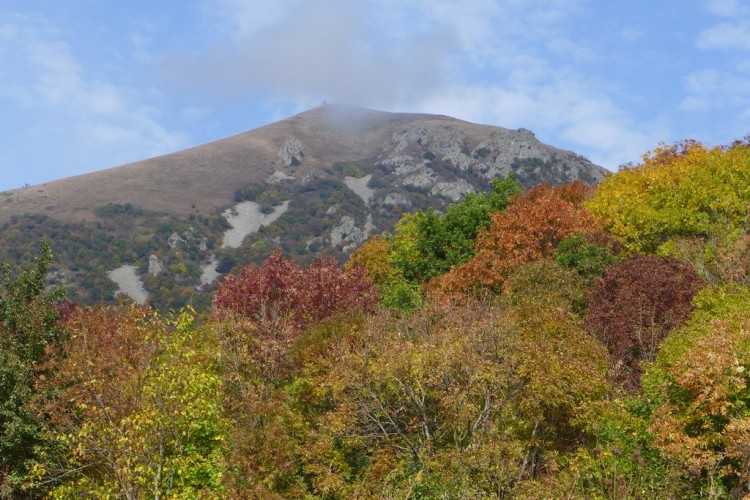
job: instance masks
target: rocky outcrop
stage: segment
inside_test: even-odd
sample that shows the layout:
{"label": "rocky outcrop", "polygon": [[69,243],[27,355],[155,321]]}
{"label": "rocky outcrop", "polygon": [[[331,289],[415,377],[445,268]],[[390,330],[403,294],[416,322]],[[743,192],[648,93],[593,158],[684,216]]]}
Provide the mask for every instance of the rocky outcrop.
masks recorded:
{"label": "rocky outcrop", "polygon": [[175,232],[176,233],[172,233],[168,239],[168,246],[171,248],[175,248],[178,244],[182,243],[186,243],[186,240],[181,237],[180,235]]}
{"label": "rocky outcrop", "polygon": [[354,218],[347,216],[343,216],[339,224],[331,230],[330,240],[333,247],[341,245],[344,252],[349,252],[365,241],[375,230],[372,219],[372,215],[368,215],[365,223],[362,228],[357,227]]}
{"label": "rocky outcrop", "polygon": [[368,184],[373,175],[366,175],[365,177],[359,178],[347,176],[344,179],[345,184],[362,199],[365,205],[369,205],[373,197],[374,190],[368,187]]}
{"label": "rocky outcrop", "polygon": [[420,127],[405,130],[394,134],[393,140],[396,144],[395,152],[400,153],[415,145],[422,147],[433,155],[452,164],[461,171],[465,171],[474,163],[472,158],[465,154],[465,135],[460,129],[447,125],[432,128]]}
{"label": "rocky outcrop", "polygon": [[148,301],[149,295],[145,288],[143,283],[137,273],[137,268],[132,265],[124,265],[107,273],[108,276],[118,287],[116,294],[124,294],[132,299],[141,306]]}
{"label": "rocky outcrop", "polygon": [[162,261],[156,255],[152,254],[149,258],[148,269],[149,274],[153,276],[157,276],[163,272],[164,268]]}
{"label": "rocky outcrop", "polygon": [[289,166],[296,166],[301,164],[304,154],[303,144],[294,136],[290,136],[283,144],[278,151],[277,155],[284,165]]}
{"label": "rocky outcrop", "polygon": [[472,185],[468,183],[465,179],[460,179],[453,182],[439,182],[432,187],[430,193],[435,196],[440,196],[454,202],[458,201],[467,194],[475,191]]}
{"label": "rocky outcrop", "polygon": [[246,201],[238,204],[233,208],[225,210],[222,214],[231,227],[225,232],[222,247],[225,248],[239,248],[246,237],[258,231],[260,227],[269,225],[275,221],[287,211],[290,202],[286,201],[275,207],[271,213],[265,214],[261,211],[261,207],[257,203],[250,201]]}
{"label": "rocky outcrop", "polygon": [[[489,180],[507,177],[512,172],[527,188],[539,182],[562,183],[578,179],[591,183],[599,182],[605,176],[605,171],[584,158],[571,152],[551,147],[540,142],[531,131],[522,128],[515,130],[496,127],[470,150],[465,133],[458,125],[447,125],[435,126],[418,126],[402,129],[392,135],[393,149],[380,163],[390,172],[400,177],[403,186],[456,202],[466,194],[477,190],[476,177]],[[391,197],[384,205],[396,205]],[[479,190],[486,189],[485,184]]]}
{"label": "rocky outcrop", "polygon": [[200,290],[207,286],[211,285],[221,274],[217,271],[217,267],[219,263],[215,255],[212,255],[210,261],[201,265],[200,286],[196,287]]}
{"label": "rocky outcrop", "polygon": [[285,181],[294,181],[296,178],[292,176],[281,170],[277,170],[266,179],[266,183],[271,184],[279,184]]}
{"label": "rocky outcrop", "polygon": [[400,193],[390,193],[385,196],[382,203],[384,206],[408,208],[412,205],[408,198],[404,195]]}

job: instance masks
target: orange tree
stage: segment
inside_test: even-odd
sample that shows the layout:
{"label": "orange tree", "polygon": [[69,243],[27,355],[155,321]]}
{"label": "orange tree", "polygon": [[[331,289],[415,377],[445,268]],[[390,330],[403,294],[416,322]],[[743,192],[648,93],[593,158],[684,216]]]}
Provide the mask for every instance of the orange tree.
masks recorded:
{"label": "orange tree", "polygon": [[456,266],[431,286],[449,291],[496,288],[503,283],[510,271],[527,262],[554,256],[558,244],[567,237],[580,233],[593,233],[597,228],[594,218],[582,205],[583,200],[590,195],[591,189],[579,180],[571,184],[558,187],[539,185],[526,193],[512,198],[511,203],[505,211],[494,215],[490,227],[479,233],[476,243],[476,255],[463,265]]}
{"label": "orange tree", "polygon": [[666,339],[656,360],[644,376],[644,390],[653,408],[651,431],[654,435],[656,446],[684,466],[696,489],[700,489],[713,497],[743,497],[750,489],[750,312],[750,290],[745,287],[732,286],[720,289],[706,289],[696,297],[697,310],[689,322]]}

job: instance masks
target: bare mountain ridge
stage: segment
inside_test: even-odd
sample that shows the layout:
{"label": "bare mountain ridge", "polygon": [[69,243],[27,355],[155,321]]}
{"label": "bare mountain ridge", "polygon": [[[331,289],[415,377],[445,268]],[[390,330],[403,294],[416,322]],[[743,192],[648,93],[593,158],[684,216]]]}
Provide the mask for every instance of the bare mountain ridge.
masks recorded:
{"label": "bare mountain ridge", "polygon": [[[181,151],[109,169],[7,192],[0,199],[0,221],[12,215],[41,213],[65,220],[94,220],[97,208],[111,204],[131,204],[150,211],[184,217],[196,209],[203,213],[218,213],[231,206],[234,192],[239,188],[266,181],[277,171],[276,180],[292,176],[302,182],[334,164],[355,163],[364,159],[384,162],[399,173],[402,180],[423,187],[450,181],[432,173],[429,163],[439,156],[459,173],[476,169],[480,180],[505,175],[509,172],[513,161],[538,159],[532,181],[562,182],[579,178],[596,183],[606,171],[574,153],[542,144],[528,131],[473,124],[445,116],[420,114],[388,113],[332,104],[325,105],[257,129]],[[455,199],[455,193],[448,185],[449,199]],[[295,157],[295,144],[302,150]],[[553,159],[552,165],[542,165]]]}

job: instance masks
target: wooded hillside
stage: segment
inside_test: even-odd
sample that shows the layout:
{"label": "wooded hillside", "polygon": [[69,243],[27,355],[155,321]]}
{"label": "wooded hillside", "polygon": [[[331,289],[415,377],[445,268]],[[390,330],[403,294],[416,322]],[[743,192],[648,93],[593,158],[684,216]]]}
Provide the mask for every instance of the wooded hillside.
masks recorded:
{"label": "wooded hillside", "polygon": [[78,307],[43,285],[53,255],[44,245],[34,267],[15,271],[5,267],[0,292],[0,496],[51,497],[428,498],[518,497],[523,498],[742,498],[750,493],[750,141],[712,148],[693,142],[664,146],[591,188],[580,181],[555,187],[541,185],[525,191],[512,178],[496,182],[491,192],[469,195],[443,212],[421,211],[405,215],[390,234],[370,237],[343,266],[323,258],[304,268],[275,251],[260,267],[248,267],[220,282],[210,314],[198,315],[188,308],[166,314],[129,304]]}

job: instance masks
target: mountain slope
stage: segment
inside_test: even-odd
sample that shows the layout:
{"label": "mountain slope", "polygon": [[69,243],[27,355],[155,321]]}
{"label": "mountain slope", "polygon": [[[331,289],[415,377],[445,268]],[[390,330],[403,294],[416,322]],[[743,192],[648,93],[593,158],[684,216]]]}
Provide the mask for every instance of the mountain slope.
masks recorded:
{"label": "mountain slope", "polygon": [[[0,218],[26,213],[54,213],[58,218],[92,220],[96,208],[112,203],[130,203],[147,210],[185,216],[195,207],[207,214],[228,208],[237,186],[247,186],[263,181],[276,170],[284,171],[300,160],[298,172],[303,175],[322,170],[334,164],[373,159],[388,160],[394,165],[419,164],[418,152],[439,154],[456,168],[464,171],[472,164],[490,168],[481,177],[488,178],[507,173],[513,160],[539,159],[544,162],[557,157],[546,169],[537,168],[538,180],[557,181],[582,177],[595,182],[602,178],[605,170],[572,153],[547,146],[537,140],[532,133],[522,129],[517,131],[470,123],[444,116],[381,112],[338,105],[327,105],[245,133],[174,153],[122,166],[5,193],[4,199],[0,198]],[[295,156],[294,144],[296,140],[302,146],[302,157]],[[564,171],[566,165],[572,167],[567,178]]]}
{"label": "mountain slope", "polygon": [[0,194],[0,221],[3,225],[0,260],[18,261],[30,257],[37,239],[46,235],[57,253],[58,277],[81,301],[109,299],[116,290],[108,272],[128,266],[129,282],[143,280],[151,303],[175,306],[191,301],[208,300],[202,295],[216,277],[237,266],[262,260],[277,245],[289,255],[305,262],[320,254],[341,258],[373,232],[388,231],[404,212],[431,207],[441,210],[467,193],[488,190],[493,180],[512,173],[527,187],[543,181],[554,184],[580,179],[594,184],[605,176],[605,171],[579,155],[543,144],[531,132],[469,123],[445,116],[381,112],[339,105],[325,105],[258,129],[190,149],[102,171]]}

